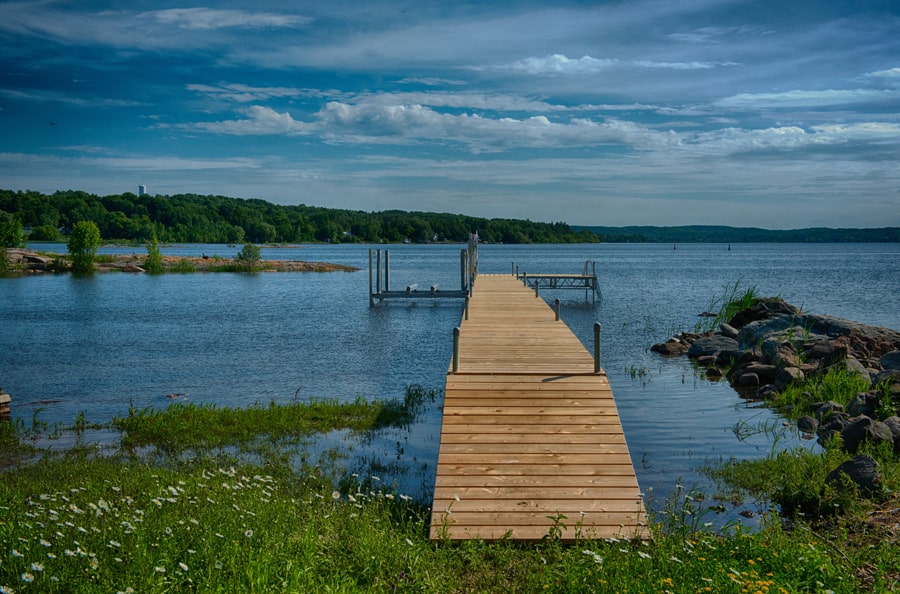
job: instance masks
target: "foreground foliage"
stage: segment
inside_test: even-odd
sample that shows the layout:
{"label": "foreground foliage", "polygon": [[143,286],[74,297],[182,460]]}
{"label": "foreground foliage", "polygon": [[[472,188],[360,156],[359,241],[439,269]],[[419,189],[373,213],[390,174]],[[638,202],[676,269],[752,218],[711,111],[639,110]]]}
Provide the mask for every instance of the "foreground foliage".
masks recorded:
{"label": "foreground foliage", "polygon": [[[752,535],[736,527],[710,533],[699,498],[677,491],[651,524],[655,538],[649,542],[583,540],[565,547],[551,534],[540,544],[497,542],[432,543],[428,541],[429,502],[416,501],[386,486],[372,473],[352,474],[320,461],[297,463],[281,447],[255,448],[251,457],[239,453],[242,443],[280,444],[340,427],[360,432],[409,423],[434,394],[414,387],[399,401],[270,405],[241,410],[173,404],[167,411],[136,411],[115,422],[128,445],[112,456],[80,444],[63,453],[46,452],[3,473],[0,487],[0,592],[548,592],[855,592],[865,588],[882,591],[898,586],[890,568],[900,566],[898,548],[883,538],[857,543],[844,528],[820,535],[800,522],[786,530],[774,516]],[[36,435],[19,425],[7,424],[1,448],[26,451]],[[134,446],[153,447],[161,455],[150,457],[132,454]],[[82,416],[74,428],[86,425]]]}

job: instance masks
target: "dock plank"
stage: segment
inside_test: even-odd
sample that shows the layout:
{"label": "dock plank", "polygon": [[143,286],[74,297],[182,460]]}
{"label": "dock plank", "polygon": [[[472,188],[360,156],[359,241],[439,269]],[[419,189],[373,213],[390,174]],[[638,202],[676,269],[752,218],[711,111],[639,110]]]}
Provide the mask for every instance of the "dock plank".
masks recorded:
{"label": "dock plank", "polygon": [[[578,523],[579,537],[650,538],[642,498],[609,382],[604,372],[594,373],[593,357],[562,321],[556,321],[551,307],[511,275],[479,275],[469,305],[468,318],[461,323],[458,370],[447,377],[430,537],[435,540],[500,539],[541,540],[554,524],[550,517],[565,514],[568,527]],[[570,541],[577,537],[573,529],[565,530],[561,540]]]}

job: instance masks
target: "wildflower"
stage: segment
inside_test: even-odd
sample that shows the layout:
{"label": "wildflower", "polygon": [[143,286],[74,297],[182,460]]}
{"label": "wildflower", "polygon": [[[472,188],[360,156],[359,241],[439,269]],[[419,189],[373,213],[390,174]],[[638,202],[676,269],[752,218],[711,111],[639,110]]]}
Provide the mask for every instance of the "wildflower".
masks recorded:
{"label": "wildflower", "polygon": [[34,575],[30,573],[26,572],[21,574],[21,579],[23,582],[30,583],[34,581]]}
{"label": "wildflower", "polygon": [[223,535],[219,533],[215,533],[215,536],[221,539],[223,539],[225,538],[224,535]]}
{"label": "wildflower", "polygon": [[372,480],[377,481],[381,481],[380,477],[376,476],[373,475],[371,478]]}
{"label": "wildflower", "polygon": [[99,561],[94,557],[92,557],[90,562],[91,570],[95,570],[99,569]]}
{"label": "wildflower", "polygon": [[77,554],[75,552],[69,549],[65,549],[64,553],[66,557],[73,557]]}
{"label": "wildflower", "polygon": [[189,568],[188,567],[185,563],[181,562],[179,562],[179,566],[182,571],[187,572]]}
{"label": "wildflower", "polygon": [[15,594],[15,590],[10,587],[0,585],[0,594]]}
{"label": "wildflower", "polygon": [[247,529],[244,534],[246,538],[251,538],[253,535],[254,534],[252,529]]}
{"label": "wildflower", "polygon": [[414,545],[413,541],[409,538],[405,538],[406,542],[409,546],[414,546]]}
{"label": "wildflower", "polygon": [[646,559],[650,559],[651,557],[652,556],[642,551],[638,551],[637,553],[641,558]]}
{"label": "wildflower", "polygon": [[162,574],[166,573],[166,571],[165,567],[161,566],[157,566],[154,568],[156,572]]}
{"label": "wildflower", "polygon": [[45,547],[49,547],[52,546],[51,543],[44,539],[40,539],[40,544]]}
{"label": "wildflower", "polygon": [[38,562],[34,562],[32,563],[31,564],[31,570],[37,573],[42,572],[44,568],[42,564]]}
{"label": "wildflower", "polygon": [[49,559],[54,559],[57,557],[54,553],[50,552],[49,552],[46,554]]}
{"label": "wildflower", "polygon": [[13,549],[11,553],[14,558],[23,558],[24,556],[23,554],[19,552],[15,549]]}
{"label": "wildflower", "polygon": [[336,500],[340,499],[340,493],[336,490],[332,492],[332,499]]}

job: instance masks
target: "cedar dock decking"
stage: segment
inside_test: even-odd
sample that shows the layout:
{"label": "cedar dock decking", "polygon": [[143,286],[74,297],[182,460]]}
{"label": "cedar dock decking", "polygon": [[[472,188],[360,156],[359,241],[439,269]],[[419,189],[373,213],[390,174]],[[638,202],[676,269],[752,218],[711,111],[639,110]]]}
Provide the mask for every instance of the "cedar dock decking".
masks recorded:
{"label": "cedar dock decking", "polygon": [[603,371],[594,373],[594,358],[562,321],[556,321],[553,310],[512,275],[481,275],[477,279],[459,335],[458,370],[448,372],[430,532],[431,540],[502,539],[536,541],[549,534],[554,525],[562,530],[560,540],[571,542],[577,538],[650,538],[642,498],[608,379]]}

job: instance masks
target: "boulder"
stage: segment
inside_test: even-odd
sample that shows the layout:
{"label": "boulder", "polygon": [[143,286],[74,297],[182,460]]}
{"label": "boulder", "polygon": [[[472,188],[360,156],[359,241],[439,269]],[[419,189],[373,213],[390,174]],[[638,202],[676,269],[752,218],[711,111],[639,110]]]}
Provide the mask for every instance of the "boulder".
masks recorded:
{"label": "boulder", "polygon": [[774,366],[756,362],[752,362],[745,365],[741,365],[734,368],[733,373],[735,377],[745,374],[755,374],[761,383],[770,383],[774,381],[778,374],[779,370]]}
{"label": "boulder", "polygon": [[800,431],[806,433],[815,433],[819,426],[819,422],[813,417],[806,415],[799,417],[797,422],[797,426]]}
{"label": "boulder", "polygon": [[887,370],[893,370],[900,371],[900,350],[895,350],[887,353],[880,357],[879,362],[882,369]]}
{"label": "boulder", "polygon": [[782,298],[774,298],[762,301],[736,314],[728,323],[732,327],[740,329],[750,323],[771,318],[775,316],[783,314],[788,315],[795,315],[799,313],[798,309],[788,304]]}
{"label": "boulder", "polygon": [[668,341],[665,343],[656,344],[651,347],[651,351],[656,352],[665,356],[671,356],[682,355],[688,351],[689,345],[679,341]]}
{"label": "boulder", "polygon": [[688,351],[688,357],[697,358],[704,356],[716,356],[723,351],[739,351],[737,340],[720,335],[714,335],[700,338],[693,343]]}
{"label": "boulder", "polygon": [[853,417],[864,415],[874,418],[879,404],[880,394],[876,391],[871,391],[867,392],[862,392],[858,393],[849,401],[846,409],[848,414]]}
{"label": "boulder", "polygon": [[859,494],[870,499],[881,487],[881,480],[878,470],[878,463],[868,455],[860,455],[842,463],[828,474],[826,478],[826,484],[833,485],[840,493],[844,494],[851,490],[858,490]]}
{"label": "boulder", "polygon": [[724,336],[732,339],[737,340],[738,334],[738,330],[732,326],[726,323],[722,323],[719,327],[720,334]]}
{"label": "boulder", "polygon": [[760,380],[759,376],[755,373],[742,373],[737,377],[736,381],[737,387],[758,387],[760,384]]}
{"label": "boulder", "polygon": [[828,401],[826,402],[816,403],[812,405],[814,411],[814,415],[821,423],[831,418],[834,413],[843,413],[844,408],[843,405],[834,401]]}
{"label": "boulder", "polygon": [[783,391],[792,384],[804,381],[805,377],[802,371],[797,367],[786,367],[779,371],[773,383],[775,387],[779,392]]}
{"label": "boulder", "polygon": [[885,424],[866,416],[859,416],[850,419],[848,423],[841,432],[844,448],[848,453],[856,453],[860,445],[864,443],[876,443],[888,442],[893,443],[893,436],[890,428]]}
{"label": "boulder", "polygon": [[780,368],[791,367],[796,367],[800,364],[800,360],[795,349],[790,342],[783,342],[776,340],[767,340],[763,342],[761,350],[765,361]]}
{"label": "boulder", "polygon": [[882,421],[890,430],[893,436],[894,448],[894,453],[900,453],[900,416],[891,416]]}

